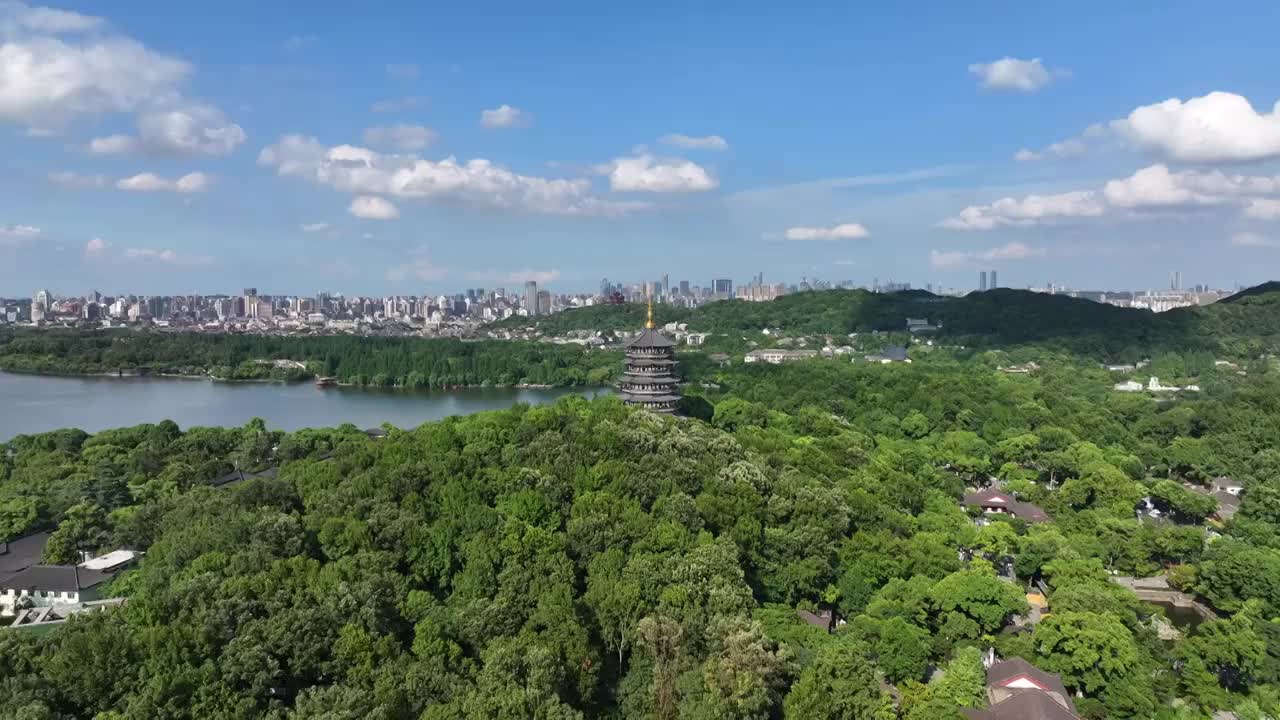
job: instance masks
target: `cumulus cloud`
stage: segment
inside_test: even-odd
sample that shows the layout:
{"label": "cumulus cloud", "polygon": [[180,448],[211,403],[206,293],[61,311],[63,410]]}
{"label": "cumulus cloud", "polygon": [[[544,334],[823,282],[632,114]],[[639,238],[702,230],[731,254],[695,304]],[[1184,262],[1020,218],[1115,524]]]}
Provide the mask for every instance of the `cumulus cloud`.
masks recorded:
{"label": "cumulus cloud", "polygon": [[870,234],[863,225],[856,223],[844,223],[833,226],[825,227],[799,226],[788,228],[783,236],[788,240],[798,241],[815,240],[853,240],[869,238]]}
{"label": "cumulus cloud", "polygon": [[109,245],[102,238],[95,237],[86,242],[83,255],[87,258],[101,258],[106,252]]}
{"label": "cumulus cloud", "polygon": [[193,172],[172,180],[164,178],[152,173],[143,173],[118,180],[114,185],[118,189],[127,191],[144,192],[163,192],[194,193],[206,191],[210,182],[208,176],[200,172]]}
{"label": "cumulus cloud", "polygon": [[1064,141],[1052,143],[1041,151],[1034,151],[1027,149],[1021,149],[1014,155],[1014,159],[1019,162],[1025,162],[1049,159],[1059,159],[1075,157],[1082,155],[1087,151],[1087,147],[1083,140],[1073,138]]}
{"label": "cumulus cloud", "polygon": [[976,63],[969,65],[968,71],[979,79],[982,87],[992,90],[1002,90],[1022,92],[1033,92],[1049,84],[1056,75],[1063,75],[1067,72],[1063,70],[1049,71],[1038,57],[1028,60],[1006,57],[987,63]]}
{"label": "cumulus cloud", "polygon": [[393,204],[382,198],[374,196],[359,196],[354,199],[349,207],[350,214],[356,217],[364,219],[388,220],[399,217],[399,211]]}
{"label": "cumulus cloud", "polygon": [[1126,178],[1107,181],[1100,191],[1079,191],[1047,196],[1032,195],[1021,199],[1005,198],[988,205],[972,206],[939,223],[939,227],[966,230],[990,230],[1004,226],[1026,226],[1075,218],[1093,218],[1115,211],[1123,212],[1132,217],[1157,211],[1213,206],[1241,207],[1245,216],[1257,219],[1280,219],[1280,202],[1270,196],[1280,196],[1280,176],[1250,176],[1212,171],[1186,170],[1174,172],[1161,163],[1140,169]]}
{"label": "cumulus cloud", "polygon": [[607,169],[611,188],[615,192],[636,192],[677,193],[709,191],[719,186],[718,179],[703,167],[691,161],[677,158],[659,159],[647,153],[635,156],[618,158],[601,169]]}
{"label": "cumulus cloud", "polygon": [[1246,216],[1254,219],[1267,220],[1280,220],[1280,200],[1260,198],[1254,198],[1249,200],[1244,212]]}
{"label": "cumulus cloud", "polygon": [[989,230],[1004,226],[1029,226],[1067,218],[1094,217],[1104,214],[1104,206],[1096,193],[1089,191],[1077,191],[1051,195],[1030,195],[1020,199],[1009,197],[1000,199],[989,205],[970,206],[964,209],[957,215],[939,222],[939,227],[960,230]]}
{"label": "cumulus cloud", "polygon": [[430,128],[419,125],[400,124],[400,125],[381,127],[372,127],[365,130],[363,136],[365,143],[374,147],[388,147],[395,150],[404,151],[415,151],[425,149],[438,139],[438,133]]}
{"label": "cumulus cloud", "polygon": [[298,225],[300,230],[305,233],[313,233],[322,232],[329,229],[331,226],[329,223],[321,222],[316,223],[302,224]]}
{"label": "cumulus cloud", "polygon": [[22,30],[50,34],[66,34],[86,32],[100,28],[104,23],[103,18],[46,7],[31,7],[19,2],[7,2],[0,2],[0,32],[11,32]]}
{"label": "cumulus cloud", "polygon": [[1200,163],[1245,162],[1280,157],[1280,101],[1268,112],[1257,112],[1244,96],[1226,92],[1212,92],[1207,95],[1184,101],[1175,97],[1160,103],[1140,107],[1131,112],[1128,117],[1111,123],[1111,129],[1122,137],[1140,146],[1179,161]]}
{"label": "cumulus cloud", "polygon": [[41,236],[42,232],[40,228],[28,225],[0,225],[0,246],[15,246],[20,244],[24,244]]}
{"label": "cumulus cloud", "polygon": [[258,159],[260,165],[273,168],[279,176],[300,178],[355,195],[381,195],[396,198],[459,203],[479,207],[510,209],[536,213],[567,215],[615,215],[637,208],[639,204],[606,201],[594,195],[587,179],[553,179],[519,174],[480,158],[464,162],[451,157],[438,161],[427,160],[411,154],[382,154],[370,149],[345,145],[327,147],[310,137],[289,135],[262,151]]}
{"label": "cumulus cloud", "polygon": [[119,154],[143,149],[172,154],[217,155],[229,153],[244,140],[244,131],[214,107],[184,99],[181,91],[193,68],[183,60],[152,51],[134,40],[102,29],[102,19],[49,8],[33,8],[18,2],[0,2],[0,119],[21,123],[40,133],[49,134],[79,118],[114,113],[137,113],[138,137],[115,135],[96,139],[89,144],[88,151],[99,154]]}
{"label": "cumulus cloud", "polygon": [[698,137],[677,133],[670,133],[659,138],[660,143],[687,149],[704,150],[727,150],[729,146],[725,139],[717,135],[711,135]]}
{"label": "cumulus cloud", "polygon": [[532,124],[533,118],[529,113],[509,105],[503,104],[497,108],[482,111],[480,125],[486,128],[501,128],[524,127]]}
{"label": "cumulus cloud", "polygon": [[1019,242],[1012,242],[1007,244],[982,251],[944,251],[932,250],[930,254],[930,263],[934,268],[943,269],[977,263],[985,263],[1014,260],[1018,260],[1042,256],[1046,253],[1043,249],[1031,247]]}
{"label": "cumulus cloud", "polygon": [[200,104],[186,104],[180,106],[150,109],[140,113],[137,120],[139,136],[115,135],[92,139],[88,148],[93,154],[126,154],[142,151],[160,155],[189,156],[217,156],[229,154],[247,138],[240,125],[229,121],[221,111],[212,106]]}
{"label": "cumulus cloud", "polygon": [[130,153],[136,150],[138,146],[137,138],[125,135],[118,134],[92,139],[87,147],[90,153],[102,155],[113,155]]}

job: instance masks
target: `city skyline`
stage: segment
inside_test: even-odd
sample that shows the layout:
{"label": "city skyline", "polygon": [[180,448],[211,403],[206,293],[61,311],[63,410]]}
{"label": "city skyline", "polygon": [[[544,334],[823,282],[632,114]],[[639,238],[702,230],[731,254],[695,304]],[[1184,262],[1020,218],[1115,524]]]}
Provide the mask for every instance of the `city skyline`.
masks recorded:
{"label": "city skyline", "polygon": [[[77,287],[148,287],[158,294],[235,287],[246,277],[271,278],[290,288],[343,287],[363,294],[538,283],[585,291],[597,284],[602,267],[660,279],[662,258],[679,258],[689,276],[747,278],[764,267],[777,277],[909,278],[963,288],[982,270],[998,273],[1006,287],[1055,282],[1078,287],[1162,287],[1169,267],[1197,268],[1198,281],[1220,287],[1263,282],[1280,257],[1280,92],[1266,68],[1280,64],[1280,51],[1267,29],[1280,21],[1280,6],[1261,1],[1156,14],[1103,2],[1066,7],[880,9],[832,4],[738,14],[726,25],[727,5],[667,6],[663,12],[573,3],[551,13],[526,6],[426,8],[406,3],[351,9],[320,7],[302,17],[288,8],[231,0],[213,14],[180,4],[0,3],[0,151],[10,162],[0,177],[0,294],[26,296],[33,276]],[[1205,47],[1210,53],[1160,52],[1164,47]]]}

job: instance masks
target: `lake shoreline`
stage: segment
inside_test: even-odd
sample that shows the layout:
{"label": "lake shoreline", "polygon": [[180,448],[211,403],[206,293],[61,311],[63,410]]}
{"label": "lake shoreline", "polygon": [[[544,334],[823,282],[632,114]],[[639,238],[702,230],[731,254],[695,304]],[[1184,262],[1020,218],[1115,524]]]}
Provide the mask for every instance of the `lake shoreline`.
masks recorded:
{"label": "lake shoreline", "polygon": [[478,412],[507,410],[518,404],[531,405],[549,404],[571,395],[590,398],[613,393],[610,387],[481,387],[450,389],[426,389],[363,387],[317,388],[311,383],[216,381],[206,377],[86,375],[54,375],[0,371],[0,395],[8,412],[0,413],[0,444],[13,437],[75,427],[89,432],[171,420],[183,427],[238,427],[259,416],[273,429],[289,431],[312,427],[332,427],[348,423],[361,427],[377,427],[387,423],[404,428]]}
{"label": "lake shoreline", "polygon": [[[38,377],[69,378],[118,379],[124,380],[145,379],[200,380],[218,383],[237,384],[243,383],[248,384],[257,383],[291,385],[315,383],[315,376],[295,379],[260,378],[224,378],[207,374],[165,373],[166,372],[143,373],[136,370],[108,372],[63,372],[17,369],[13,369],[0,366],[0,373]],[[319,387],[332,387],[353,389],[400,390],[410,391],[445,392],[456,390],[479,389],[572,389],[577,388],[590,389],[610,386],[559,385],[532,383],[498,384],[474,384],[411,388],[400,385],[381,386],[346,382],[334,382]]]}

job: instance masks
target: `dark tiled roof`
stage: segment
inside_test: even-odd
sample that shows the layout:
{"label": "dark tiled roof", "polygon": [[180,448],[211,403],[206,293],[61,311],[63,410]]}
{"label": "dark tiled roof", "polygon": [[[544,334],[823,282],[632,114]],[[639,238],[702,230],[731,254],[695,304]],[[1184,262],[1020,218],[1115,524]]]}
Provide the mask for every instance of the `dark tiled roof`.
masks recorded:
{"label": "dark tiled roof", "polygon": [[1004,701],[983,710],[966,709],[962,712],[971,720],[1078,720],[1078,715],[1060,705],[1050,696],[1039,691],[1029,690],[1015,694]]}
{"label": "dark tiled roof", "polygon": [[0,579],[0,588],[5,589],[36,591],[74,592],[96,586],[110,579],[115,573],[80,569],[70,565],[62,566],[37,565]]}
{"label": "dark tiled roof", "polygon": [[1016,657],[993,664],[987,671],[987,687],[1001,686],[1023,675],[1035,683],[1052,691],[1059,692],[1064,699],[1070,697],[1059,675],[1041,670],[1024,659]]}
{"label": "dark tiled roof", "polygon": [[963,498],[963,504],[985,508],[1003,508],[1016,517],[1028,522],[1046,522],[1051,519],[1043,510],[1034,504],[1017,500],[1014,495],[999,488],[992,487],[973,493],[966,494]]}
{"label": "dark tiled roof", "polygon": [[44,532],[28,535],[11,541],[6,544],[0,542],[0,575],[17,572],[40,562],[49,533]]}
{"label": "dark tiled roof", "polygon": [[627,343],[626,348],[669,348],[674,347],[674,342],[669,339],[659,331],[653,328],[646,328],[641,334]]}
{"label": "dark tiled roof", "polygon": [[908,357],[907,348],[903,346],[890,346],[883,349],[880,353],[868,356],[868,359],[877,360],[905,361]]}

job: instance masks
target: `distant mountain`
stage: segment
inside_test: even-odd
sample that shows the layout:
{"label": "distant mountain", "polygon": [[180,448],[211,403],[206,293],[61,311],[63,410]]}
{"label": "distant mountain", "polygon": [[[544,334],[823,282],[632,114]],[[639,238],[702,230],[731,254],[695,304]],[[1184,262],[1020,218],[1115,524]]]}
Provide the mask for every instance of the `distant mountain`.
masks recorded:
{"label": "distant mountain", "polygon": [[[905,331],[907,318],[920,318],[941,326],[938,336],[956,342],[995,346],[1039,344],[1105,358],[1135,358],[1162,351],[1209,351],[1242,356],[1280,347],[1280,282],[1271,282],[1242,292],[1214,305],[1184,308],[1164,313],[1119,307],[1071,297],[1011,289],[998,289],[955,297],[941,297],[920,290],[895,293],[873,293],[863,290],[835,290],[798,293],[759,303],[736,300],[710,303],[691,311],[663,305],[654,307],[658,323],[685,322],[691,330],[721,333],[756,333],[770,327],[794,334],[833,335],[873,331]],[[537,326],[543,333],[557,335],[574,330],[619,330],[639,328],[646,315],[642,304],[617,304],[574,309],[539,319],[513,318],[503,324],[512,327]]]}

